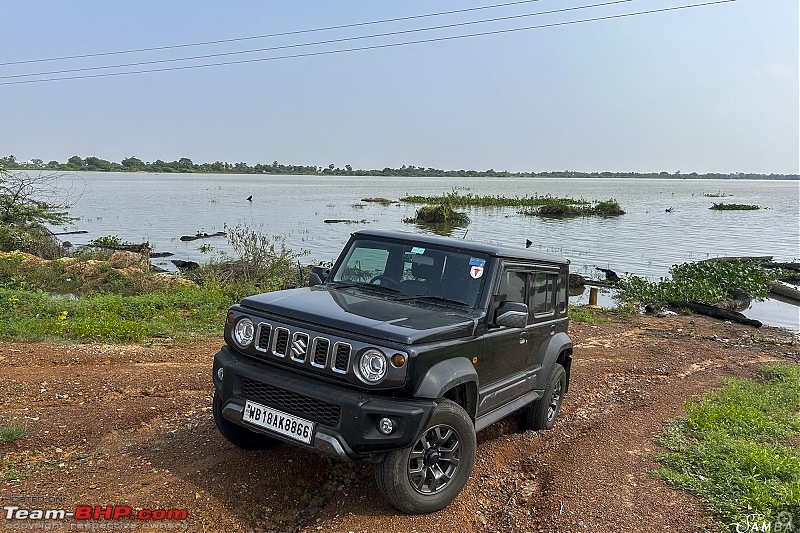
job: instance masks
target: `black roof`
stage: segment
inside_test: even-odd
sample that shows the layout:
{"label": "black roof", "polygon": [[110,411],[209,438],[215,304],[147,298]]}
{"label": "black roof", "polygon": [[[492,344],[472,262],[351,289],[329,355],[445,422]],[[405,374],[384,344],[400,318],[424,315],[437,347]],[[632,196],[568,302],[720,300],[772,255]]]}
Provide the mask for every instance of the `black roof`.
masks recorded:
{"label": "black roof", "polygon": [[400,239],[413,242],[480,252],[493,256],[552,263],[569,264],[569,260],[557,255],[536,252],[526,249],[492,244],[469,240],[407,232],[384,230],[365,229],[354,232],[354,236],[368,236],[392,239]]}

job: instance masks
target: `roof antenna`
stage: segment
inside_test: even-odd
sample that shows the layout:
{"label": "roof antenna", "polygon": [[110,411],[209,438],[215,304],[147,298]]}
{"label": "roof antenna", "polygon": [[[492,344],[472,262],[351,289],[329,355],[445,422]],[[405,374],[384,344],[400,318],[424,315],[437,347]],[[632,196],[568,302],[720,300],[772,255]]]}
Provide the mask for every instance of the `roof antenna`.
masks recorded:
{"label": "roof antenna", "polygon": [[465,239],[469,230],[470,229],[467,229],[462,237],[462,240]]}

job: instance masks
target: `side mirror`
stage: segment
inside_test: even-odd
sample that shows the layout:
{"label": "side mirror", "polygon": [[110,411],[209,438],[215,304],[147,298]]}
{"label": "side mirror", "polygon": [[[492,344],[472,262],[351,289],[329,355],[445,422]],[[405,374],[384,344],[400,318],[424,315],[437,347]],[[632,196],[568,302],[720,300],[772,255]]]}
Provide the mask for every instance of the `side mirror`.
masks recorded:
{"label": "side mirror", "polygon": [[527,326],[528,316],[528,306],[524,303],[508,301],[502,301],[496,312],[495,325],[516,328],[523,328]]}
{"label": "side mirror", "polygon": [[320,266],[313,266],[309,275],[308,286],[310,287],[323,284],[326,280],[330,272],[330,269]]}

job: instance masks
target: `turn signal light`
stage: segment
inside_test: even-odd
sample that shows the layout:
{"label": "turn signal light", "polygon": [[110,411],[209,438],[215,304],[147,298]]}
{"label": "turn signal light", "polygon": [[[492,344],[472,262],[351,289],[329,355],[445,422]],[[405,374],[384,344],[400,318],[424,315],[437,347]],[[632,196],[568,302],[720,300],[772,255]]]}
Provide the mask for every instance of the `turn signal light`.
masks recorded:
{"label": "turn signal light", "polygon": [[230,325],[231,324],[234,322],[235,316],[233,312],[229,312],[227,315],[227,321]]}
{"label": "turn signal light", "polygon": [[395,353],[391,358],[392,365],[398,368],[402,366],[405,362],[406,360],[404,355],[399,353]]}

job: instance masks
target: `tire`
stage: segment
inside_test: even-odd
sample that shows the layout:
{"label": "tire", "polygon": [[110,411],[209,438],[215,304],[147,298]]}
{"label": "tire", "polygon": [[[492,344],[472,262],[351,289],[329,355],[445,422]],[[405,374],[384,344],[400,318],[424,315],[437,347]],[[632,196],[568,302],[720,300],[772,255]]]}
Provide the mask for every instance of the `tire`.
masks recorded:
{"label": "tire", "polygon": [[560,409],[566,387],[566,373],[563,367],[559,364],[554,364],[549,377],[546,388],[542,397],[538,400],[530,404],[526,412],[526,424],[530,429],[537,430],[548,430],[552,429]]}
{"label": "tire", "polygon": [[229,421],[222,416],[222,399],[216,391],[213,400],[213,415],[216,426],[222,435],[231,443],[240,448],[248,450],[260,450],[272,448],[278,445],[281,441],[262,434],[251,431],[241,426],[235,424]]}
{"label": "tire", "polygon": [[[381,463],[376,465],[375,474],[378,487],[389,503],[399,510],[409,514],[429,513],[442,509],[454,500],[466,483],[473,467],[477,445],[474,424],[465,411],[457,404],[449,400],[440,400],[428,424],[410,448],[389,452]],[[448,479],[435,479],[435,469]]]}

